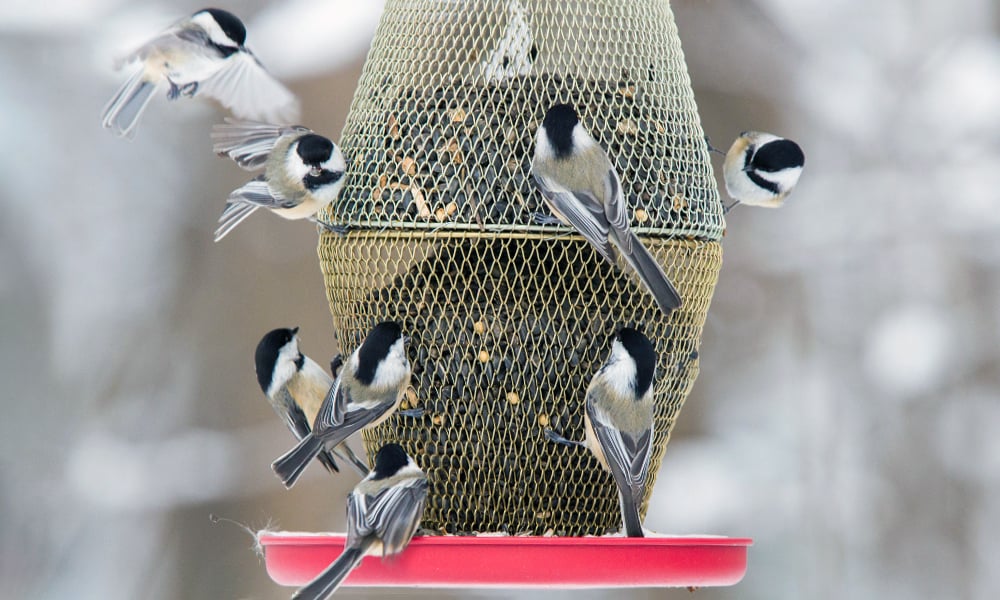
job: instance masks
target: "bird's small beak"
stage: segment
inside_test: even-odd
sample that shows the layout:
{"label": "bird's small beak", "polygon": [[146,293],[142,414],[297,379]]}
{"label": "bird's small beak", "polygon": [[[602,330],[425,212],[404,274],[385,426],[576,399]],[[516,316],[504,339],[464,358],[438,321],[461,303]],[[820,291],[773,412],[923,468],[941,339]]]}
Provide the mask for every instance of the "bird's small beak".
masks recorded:
{"label": "bird's small beak", "polygon": [[293,335],[297,335],[299,328],[298,326],[291,328],[291,331]]}

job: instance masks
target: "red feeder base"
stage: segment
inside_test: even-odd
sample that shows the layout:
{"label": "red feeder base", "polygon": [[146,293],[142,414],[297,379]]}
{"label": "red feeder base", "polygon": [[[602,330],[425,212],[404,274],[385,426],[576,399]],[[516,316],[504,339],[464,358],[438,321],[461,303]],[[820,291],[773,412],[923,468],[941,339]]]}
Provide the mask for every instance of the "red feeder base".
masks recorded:
{"label": "red feeder base", "polygon": [[[347,586],[486,588],[705,587],[734,585],[743,578],[747,567],[747,549],[753,542],[747,538],[707,537],[553,537],[430,536],[414,538],[402,555],[384,561],[377,557],[367,556],[343,583]],[[258,539],[264,549],[267,572],[278,585],[303,586],[325,569],[343,550],[345,535],[259,532]]]}

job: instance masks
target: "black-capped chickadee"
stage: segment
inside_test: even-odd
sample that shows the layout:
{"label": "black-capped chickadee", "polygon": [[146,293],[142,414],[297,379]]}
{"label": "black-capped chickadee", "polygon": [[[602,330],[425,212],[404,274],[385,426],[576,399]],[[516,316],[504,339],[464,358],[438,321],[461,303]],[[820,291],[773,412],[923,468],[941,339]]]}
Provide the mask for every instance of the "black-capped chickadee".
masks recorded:
{"label": "black-capped chickadee", "polygon": [[334,593],[341,583],[366,555],[380,555],[384,558],[398,554],[406,548],[419,526],[427,496],[428,484],[425,474],[398,444],[390,443],[383,446],[376,455],[374,469],[365,479],[358,483],[347,499],[347,536],[344,552],[316,578],[295,593],[293,599],[316,600],[327,598]]}
{"label": "black-capped chickadee", "polygon": [[[336,199],[343,185],[346,163],[339,147],[327,138],[319,135],[302,126],[278,126],[265,123],[227,119],[227,123],[213,127],[214,151],[221,156],[228,156],[244,169],[253,170],[264,168],[265,172],[231,193],[215,233],[215,242],[219,241],[256,210],[263,207],[286,219],[307,219],[319,223],[316,214]],[[324,223],[319,224],[343,234],[343,229]]]}
{"label": "black-capped chickadee", "polygon": [[240,117],[285,122],[297,120],[299,110],[298,101],[294,94],[269,74],[246,46],[246,29],[240,19],[231,13],[220,9],[208,8],[182,19],[126,57],[121,65],[137,61],[142,65],[119,90],[105,108],[102,125],[120,136],[132,136],[139,119],[155,91],[164,84],[168,86],[167,97],[172,100],[184,95],[190,97],[200,93],[215,99]]}
{"label": "black-capped chickadee", "polygon": [[747,131],[740,134],[725,155],[723,173],[727,192],[734,201],[725,211],[738,204],[775,208],[780,207],[799,179],[804,163],[804,155],[799,145],[792,141],[767,133]]}
{"label": "black-capped chickadee", "polygon": [[537,221],[545,223],[560,222],[573,226],[609,262],[616,264],[615,245],[653,296],[659,308],[667,315],[682,304],[680,296],[654,258],[630,229],[626,203],[618,174],[605,152],[581,125],[575,109],[570,104],[557,104],[548,110],[538,131],[531,172],[556,219],[536,216]]}
{"label": "black-capped chickadee", "polygon": [[[397,410],[411,377],[411,367],[406,354],[407,337],[403,336],[400,324],[393,322],[381,322],[370,331],[364,341],[341,366],[336,378],[326,394],[312,427],[312,433],[301,439],[297,446],[273,462],[271,467],[287,488],[291,488],[309,463],[324,448],[336,447],[357,431],[379,425]],[[409,416],[423,414],[420,410],[400,412]]]}
{"label": "black-capped chickadee", "polygon": [[[333,381],[318,364],[300,352],[298,345],[298,327],[274,329],[263,336],[257,346],[255,353],[255,366],[258,383],[278,416],[282,419],[299,441],[311,432],[311,424],[319,410],[322,402]],[[362,475],[367,475],[369,471],[366,463],[361,459],[344,443],[332,451],[344,458]],[[339,471],[336,461],[329,451],[324,450],[318,454],[318,459],[328,470]]]}
{"label": "black-capped chickadee", "polygon": [[625,327],[616,333],[609,358],[593,378],[586,393],[585,408],[585,442],[569,440],[548,428],[544,433],[549,440],[562,444],[583,446],[591,451],[605,470],[610,471],[618,487],[621,512],[627,537],[644,537],[638,510],[643,499],[650,462],[654,430],[654,413],[653,384],[656,358],[654,346],[646,336],[634,329]]}

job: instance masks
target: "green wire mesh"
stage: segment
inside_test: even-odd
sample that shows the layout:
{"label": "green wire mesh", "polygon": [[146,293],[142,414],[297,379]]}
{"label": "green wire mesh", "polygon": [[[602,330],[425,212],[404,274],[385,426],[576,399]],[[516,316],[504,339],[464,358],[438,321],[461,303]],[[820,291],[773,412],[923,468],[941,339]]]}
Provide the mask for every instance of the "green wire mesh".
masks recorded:
{"label": "green wire mesh", "polygon": [[360,344],[372,324],[384,319],[397,319],[411,338],[413,384],[404,401],[406,407],[424,407],[423,418],[395,416],[363,436],[370,457],[389,440],[402,444],[428,475],[431,485],[423,526],[451,533],[477,531],[570,535],[601,534],[621,524],[613,480],[586,451],[548,443],[542,433],[546,425],[576,439],[583,439],[583,394],[592,376],[607,357],[609,337],[622,325],[640,325],[657,346],[655,439],[648,489],[652,487],[672,427],[698,372],[698,342],[722,261],[719,243],[679,240],[645,240],[684,298],[684,306],[664,320],[649,295],[622,270],[612,268],[580,237],[446,235],[414,232],[370,233],[347,236],[324,235],[320,254],[340,347],[353,349]]}
{"label": "green wire mesh", "polygon": [[[398,319],[410,337],[414,377],[404,403],[426,409],[423,418],[393,417],[363,436],[370,457],[388,440],[400,443],[429,475],[430,491],[423,526],[450,533],[493,532],[570,535],[601,534],[621,527],[614,481],[585,450],[554,445],[542,437],[545,426],[582,440],[584,391],[609,352],[609,337],[623,325],[637,326],[653,340],[658,354],[656,432],[649,485],[650,492],[674,422],[697,375],[701,332],[721,264],[722,209],[669,5],[665,1],[388,0],[340,141],[349,163],[344,189],[323,218],[353,227],[347,237],[324,233],[318,249],[339,346],[347,352],[357,347],[375,322]],[[534,225],[533,212],[549,213],[529,174],[536,129],[548,105],[573,101],[587,127],[617,165],[635,228],[680,292],[685,305],[666,318],[623,263],[613,268],[570,228]]]}
{"label": "green wire mesh", "polygon": [[341,141],[351,163],[342,192],[329,217],[335,222],[359,226],[510,231],[540,230],[530,216],[546,209],[529,173],[535,133],[547,107],[559,102],[573,102],[592,135],[607,150],[620,175],[637,232],[719,239],[723,226],[721,205],[669,3],[655,0],[573,2],[513,0],[388,1],[368,57]]}

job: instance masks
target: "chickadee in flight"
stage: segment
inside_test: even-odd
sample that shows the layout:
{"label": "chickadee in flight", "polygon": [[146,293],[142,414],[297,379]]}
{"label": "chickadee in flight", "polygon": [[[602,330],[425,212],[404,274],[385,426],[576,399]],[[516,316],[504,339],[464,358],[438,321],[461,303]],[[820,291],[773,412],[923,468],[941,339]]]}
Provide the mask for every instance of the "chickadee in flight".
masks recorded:
{"label": "chickadee in flight", "polygon": [[[323,400],[333,381],[319,365],[298,350],[297,328],[277,328],[264,335],[258,344],[255,353],[255,364],[258,383],[275,411],[299,441],[311,432],[310,424],[314,420]],[[345,444],[341,444],[333,452],[344,458],[363,475],[367,475],[369,471],[366,463],[361,459]],[[328,470],[339,471],[335,460],[329,451],[324,450],[318,454],[318,459]]]}
{"label": "chickadee in flight", "polygon": [[555,218],[536,215],[536,220],[543,223],[563,223],[573,226],[609,263],[616,264],[616,247],[653,296],[659,308],[667,315],[682,304],[680,296],[654,258],[630,229],[626,203],[619,178],[606,153],[584,129],[574,108],[568,104],[557,104],[548,110],[538,130],[532,168],[532,174]]}
{"label": "chickadee in flight", "polygon": [[[767,133],[749,131],[740,133],[725,156],[723,173],[727,191],[734,202],[726,208],[726,213],[738,204],[775,208],[780,207],[799,179],[804,163],[804,155],[799,145],[792,141]],[[723,154],[710,146],[711,150]]]}
{"label": "chickadee in flight", "polygon": [[382,447],[376,455],[374,470],[356,486],[348,498],[347,511],[347,537],[344,551],[333,563],[312,581],[296,592],[292,599],[315,600],[327,598],[334,593],[341,583],[366,555],[380,555],[384,558],[402,552],[411,540],[419,525],[423,513],[428,487],[427,477],[398,444],[390,443]]}
{"label": "chickadee in flight", "polygon": [[[312,427],[312,432],[301,439],[298,445],[272,463],[272,468],[287,488],[291,488],[312,459],[325,448],[336,447],[356,432],[380,424],[397,410],[411,377],[411,367],[406,354],[407,337],[403,336],[400,325],[394,322],[382,322],[373,328],[362,343],[341,366],[336,378],[326,394]],[[422,409],[400,412],[407,416],[420,416]]]}
{"label": "chickadee in flight", "polygon": [[605,470],[610,471],[618,487],[621,513],[628,537],[644,537],[638,510],[644,497],[652,449],[654,422],[653,382],[656,358],[654,346],[646,336],[632,328],[622,328],[614,337],[610,356],[593,378],[586,393],[585,408],[585,442],[569,440],[548,428],[545,432],[547,439],[561,444],[583,446],[591,451]]}
{"label": "chickadee in flight", "polygon": [[207,8],[179,21],[158,36],[147,42],[123,60],[122,64],[138,61],[141,67],[126,82],[104,109],[103,126],[120,136],[132,137],[139,119],[155,91],[164,85],[168,86],[167,97],[172,100],[184,95],[190,97],[200,93],[215,99],[241,117],[277,121],[297,120],[299,110],[298,101],[293,93],[271,76],[246,46],[246,29],[240,19],[231,13],[220,9]]}
{"label": "chickadee in flight", "polygon": [[343,185],[346,163],[339,147],[331,141],[302,126],[278,126],[264,123],[226,119],[228,123],[214,126],[212,136],[215,141],[213,148],[218,155],[230,156],[240,167],[250,171],[264,168],[265,172],[231,193],[215,233],[215,242],[219,241],[256,210],[263,207],[286,219],[309,219],[341,234],[343,229],[318,221],[316,214],[336,199]]}

